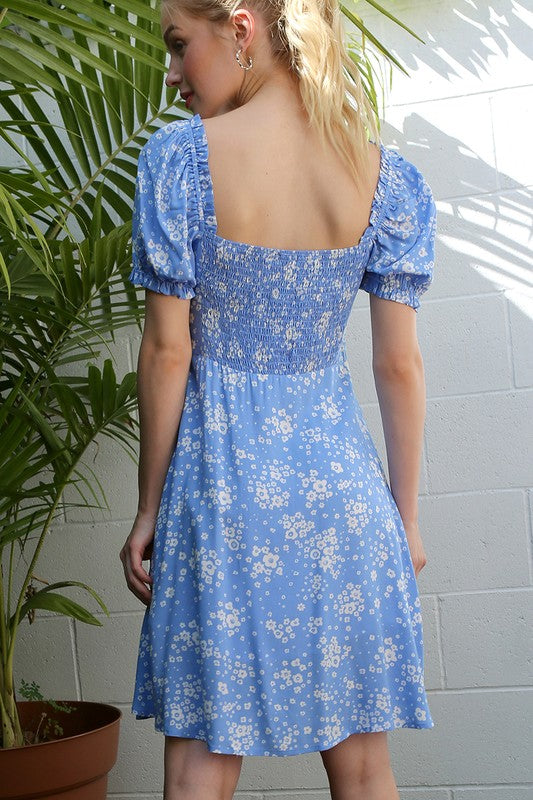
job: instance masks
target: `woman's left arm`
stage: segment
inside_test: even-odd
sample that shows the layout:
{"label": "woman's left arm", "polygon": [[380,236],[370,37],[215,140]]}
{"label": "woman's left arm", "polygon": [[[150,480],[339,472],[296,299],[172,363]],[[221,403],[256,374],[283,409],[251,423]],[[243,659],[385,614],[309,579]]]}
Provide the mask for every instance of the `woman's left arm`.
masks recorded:
{"label": "woman's left arm", "polygon": [[416,331],[416,312],[406,304],[370,295],[373,354],[373,370],[385,437],[390,487],[404,525],[416,573],[425,565],[426,559],[418,525],[418,492],[426,403],[424,368]]}
{"label": "woman's left arm", "polygon": [[142,560],[151,557],[155,526],[165,480],[175,446],[183,409],[192,353],[189,324],[190,301],[147,290],[146,294],[145,321],[138,361],[137,378],[140,437],[138,483],[139,496],[137,514],[131,531],[120,553],[128,587],[145,605],[150,603],[151,593],[144,583],[152,583],[151,577],[142,566]]}

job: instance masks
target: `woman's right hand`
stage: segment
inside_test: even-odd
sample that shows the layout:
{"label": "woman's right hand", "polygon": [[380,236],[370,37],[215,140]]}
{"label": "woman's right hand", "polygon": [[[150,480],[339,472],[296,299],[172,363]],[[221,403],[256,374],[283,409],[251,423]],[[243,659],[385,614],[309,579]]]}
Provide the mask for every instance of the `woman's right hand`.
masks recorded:
{"label": "woman's right hand", "polygon": [[151,587],[154,579],[145,570],[142,565],[142,561],[152,557],[156,518],[138,513],[131,530],[119,554],[124,570],[127,585],[134,595],[147,606],[150,604],[152,595]]}

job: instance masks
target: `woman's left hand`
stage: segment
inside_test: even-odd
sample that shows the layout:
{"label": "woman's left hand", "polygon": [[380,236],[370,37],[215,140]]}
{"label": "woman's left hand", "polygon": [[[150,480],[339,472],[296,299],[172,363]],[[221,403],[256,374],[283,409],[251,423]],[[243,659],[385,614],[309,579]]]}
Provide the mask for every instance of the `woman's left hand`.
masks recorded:
{"label": "woman's left hand", "polygon": [[[145,571],[141,561],[151,559],[153,548],[153,542],[155,531],[155,518],[137,514],[133,527],[119,554],[122,562],[128,587],[138,599],[148,606],[151,602],[153,578]],[[145,587],[147,582],[150,587]]]}
{"label": "woman's left hand", "polygon": [[420,535],[419,528],[417,523],[406,525],[404,525],[406,535],[415,572],[415,577],[417,577],[423,567],[427,564],[427,560],[422,540]]}

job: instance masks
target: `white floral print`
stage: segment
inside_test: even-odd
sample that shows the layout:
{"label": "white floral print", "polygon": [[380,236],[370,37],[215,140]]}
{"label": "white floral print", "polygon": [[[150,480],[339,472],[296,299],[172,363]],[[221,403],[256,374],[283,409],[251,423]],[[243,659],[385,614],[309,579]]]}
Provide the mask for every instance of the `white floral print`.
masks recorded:
{"label": "white floral print", "polygon": [[152,599],[142,621],[132,711],[139,718],[153,717],[156,730],[169,735],[203,739],[211,752],[247,755],[293,755],[327,749],[355,732],[434,727],[425,690],[421,604],[405,532],[382,466],[353,389],[347,361],[345,327],[359,288],[417,308],[432,279],[437,210],[429,187],[416,166],[381,144],[381,169],[368,227],[355,247],[332,250],[283,250],[230,241],[218,237],[205,131],[199,114],[170,123],[152,135],[140,154],[133,220],[133,284],[190,300],[192,359],[177,440],[163,489],[150,568],[153,578]]}

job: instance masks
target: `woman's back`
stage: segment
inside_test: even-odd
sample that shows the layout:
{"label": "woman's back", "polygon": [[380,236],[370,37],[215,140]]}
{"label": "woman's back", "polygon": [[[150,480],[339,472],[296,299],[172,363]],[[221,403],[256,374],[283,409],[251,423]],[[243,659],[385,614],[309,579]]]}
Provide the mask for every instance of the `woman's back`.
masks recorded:
{"label": "woman's back", "polygon": [[251,103],[217,117],[203,119],[208,142],[209,166],[212,181],[219,236],[230,240],[283,249],[329,249],[350,247],[358,243],[368,225],[372,201],[376,191],[380,166],[380,153],[378,145],[370,144],[371,178],[367,185],[359,187],[331,146],[325,151],[318,143],[317,136],[307,126],[304,118],[295,111],[294,105],[280,108]]}

